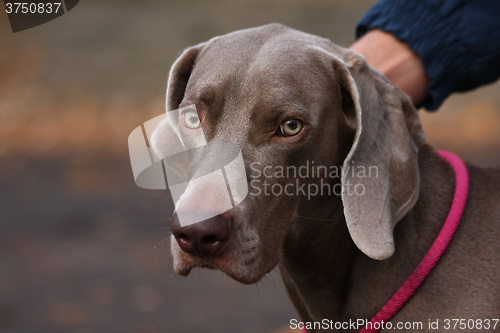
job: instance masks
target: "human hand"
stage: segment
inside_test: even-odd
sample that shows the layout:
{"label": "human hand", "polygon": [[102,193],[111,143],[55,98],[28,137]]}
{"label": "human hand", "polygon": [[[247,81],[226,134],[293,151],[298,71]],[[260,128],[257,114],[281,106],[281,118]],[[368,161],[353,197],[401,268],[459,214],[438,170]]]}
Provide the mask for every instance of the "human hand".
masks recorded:
{"label": "human hand", "polygon": [[410,96],[415,105],[419,105],[428,97],[427,90],[427,86],[429,79],[426,74],[420,57],[409,48],[407,44],[397,39],[393,34],[377,29],[372,29],[364,35],[350,47],[353,51],[364,55],[369,65],[384,74],[386,77],[403,91]]}

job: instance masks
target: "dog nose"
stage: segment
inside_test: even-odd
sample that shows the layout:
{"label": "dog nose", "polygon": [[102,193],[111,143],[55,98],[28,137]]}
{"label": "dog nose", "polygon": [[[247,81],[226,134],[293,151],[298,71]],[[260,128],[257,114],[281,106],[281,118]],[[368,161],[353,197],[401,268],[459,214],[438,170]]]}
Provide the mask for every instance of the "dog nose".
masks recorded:
{"label": "dog nose", "polygon": [[201,257],[208,256],[214,256],[218,254],[226,244],[230,237],[233,227],[233,218],[229,212],[224,213],[197,223],[192,224],[185,226],[181,226],[176,212],[174,214],[171,229],[172,233],[180,247],[185,252],[197,255]]}

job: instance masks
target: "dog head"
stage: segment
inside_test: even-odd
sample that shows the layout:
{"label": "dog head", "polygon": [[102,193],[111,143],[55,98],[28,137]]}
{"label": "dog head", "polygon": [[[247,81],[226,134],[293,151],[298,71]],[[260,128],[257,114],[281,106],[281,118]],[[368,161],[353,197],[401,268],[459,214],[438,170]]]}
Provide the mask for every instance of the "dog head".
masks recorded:
{"label": "dog head", "polygon": [[[276,266],[281,258],[286,236],[299,216],[328,215],[337,203],[342,204],[345,218],[351,237],[358,248],[371,258],[384,260],[394,252],[393,228],[414,205],[418,197],[419,179],[417,160],[418,148],[425,140],[417,114],[409,99],[380,74],[370,68],[362,57],[327,40],[275,24],[234,32],[187,49],[174,64],[170,73],[167,92],[167,111],[188,108],[189,112],[179,112],[179,127],[202,127],[207,149],[193,151],[190,159],[197,161],[195,170],[177,170],[193,174],[213,167],[225,152],[226,143],[239,147],[243,156],[249,195],[231,210],[221,204],[221,186],[209,181],[188,187],[177,202],[172,225],[172,249],[175,271],[185,276],[195,267],[217,268],[244,284],[256,282]],[[160,124],[152,138],[152,146],[158,154],[171,142],[178,140],[180,133],[167,123]],[[194,215],[209,212],[205,221],[186,226],[180,226],[178,215],[180,211]],[[360,168],[376,167],[377,177],[360,176]],[[311,195],[310,191],[319,187],[332,189],[326,195]],[[336,178],[331,176],[332,166],[341,171]],[[308,168],[309,175],[299,174],[301,168]],[[310,176],[321,167],[328,171]],[[341,189],[337,197],[334,188]]]}

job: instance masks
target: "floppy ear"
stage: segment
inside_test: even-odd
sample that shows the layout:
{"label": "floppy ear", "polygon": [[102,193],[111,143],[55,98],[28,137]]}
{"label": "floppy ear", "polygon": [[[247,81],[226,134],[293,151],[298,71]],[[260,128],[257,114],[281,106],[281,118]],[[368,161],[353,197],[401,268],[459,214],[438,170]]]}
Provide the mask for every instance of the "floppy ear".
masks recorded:
{"label": "floppy ear", "polygon": [[375,259],[386,259],[394,253],[393,228],[415,204],[418,198],[419,188],[418,147],[425,143],[425,137],[417,113],[408,96],[403,93],[378,72],[370,68],[363,57],[348,50],[338,49],[339,56],[329,53],[343,96],[343,111],[346,116],[355,117],[356,131],[352,146],[342,166],[342,198],[347,225],[351,236],[358,248],[368,256]]}
{"label": "floppy ear", "polygon": [[197,57],[206,43],[202,43],[185,50],[172,66],[169,77],[167,88],[167,95],[166,106],[167,112],[178,108],[184,96],[185,90]]}
{"label": "floppy ear", "polygon": [[[186,87],[196,60],[198,56],[205,44],[202,43],[185,50],[181,55],[174,63],[171,68],[167,87],[166,108],[166,113],[160,122],[159,121],[155,128],[151,130],[151,147],[157,158],[160,160],[173,155],[184,152],[192,147],[186,147],[179,132],[179,123],[178,125],[179,112],[173,112],[178,108],[184,97]],[[187,171],[185,167],[181,168],[177,166],[189,165],[186,154],[181,154],[171,158],[171,163],[166,163],[166,167],[172,169],[174,174],[178,175],[182,179],[186,179],[187,175]]]}

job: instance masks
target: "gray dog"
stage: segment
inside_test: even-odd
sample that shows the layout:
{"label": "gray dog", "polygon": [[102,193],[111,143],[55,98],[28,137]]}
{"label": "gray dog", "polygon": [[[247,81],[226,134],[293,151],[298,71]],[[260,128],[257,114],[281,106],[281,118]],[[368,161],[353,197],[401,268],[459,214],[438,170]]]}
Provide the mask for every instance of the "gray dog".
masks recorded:
{"label": "gray dog", "polygon": [[[195,104],[198,113],[189,115],[189,125],[202,126],[208,143],[228,142],[239,146],[243,155],[250,190],[248,196],[234,208],[198,223],[182,227],[175,212],[172,224],[172,251],[176,273],[187,276],[194,267],[217,268],[241,283],[254,283],[278,266],[290,297],[304,322],[318,323],[326,319],[336,322],[346,322],[372,318],[405,281],[422,259],[437,236],[448,214],[454,193],[455,183],[453,169],[425,141],[418,115],[409,98],[379,73],[368,66],[362,57],[327,40],[276,24],[234,32],[187,49],[171,68],[167,94],[167,111]],[[439,331],[479,331],[479,322],[493,332],[494,319],[500,317],[500,170],[466,166],[470,175],[470,191],[464,215],[449,247],[427,279],[391,322],[423,322],[419,331],[431,332],[430,323],[439,320]],[[193,189],[186,192],[176,210],[194,214],[217,207],[217,196],[201,196]],[[152,146],[158,153],[176,133],[160,126],[153,135]],[[329,170],[306,175],[283,173],[299,167],[320,168]],[[303,189],[318,189],[318,183],[328,194],[304,193]],[[467,329],[453,324],[452,319],[469,320]],[[335,327],[310,327],[309,332],[333,331]],[[334,167],[344,171],[337,177],[331,175]],[[360,331],[349,326],[337,331]],[[274,190],[266,194],[263,184]],[[300,178],[297,183],[290,183],[291,177]],[[286,192],[275,193],[278,188],[290,190]],[[416,330],[400,328],[399,332]],[[302,190],[293,192],[294,185]],[[340,185],[342,192],[334,193]],[[374,167],[372,175],[366,173]]]}

